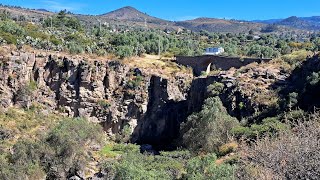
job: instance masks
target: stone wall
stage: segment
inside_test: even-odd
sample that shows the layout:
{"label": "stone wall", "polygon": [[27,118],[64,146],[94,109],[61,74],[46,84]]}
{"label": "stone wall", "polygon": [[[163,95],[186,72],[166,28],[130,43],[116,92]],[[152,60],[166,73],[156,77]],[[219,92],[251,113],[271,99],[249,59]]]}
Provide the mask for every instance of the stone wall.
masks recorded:
{"label": "stone wall", "polygon": [[187,56],[177,56],[175,61],[179,64],[186,66],[192,67],[193,69],[194,74],[198,76],[201,75],[202,70],[203,71],[207,71],[208,68],[213,69],[229,70],[229,69],[233,67],[238,69],[239,68],[246,65],[250,64],[254,62],[261,63],[262,61],[264,62],[268,62],[273,59],[248,58],[244,58],[242,59],[239,57],[230,57],[220,56],[204,55],[202,56],[197,56],[193,57]]}

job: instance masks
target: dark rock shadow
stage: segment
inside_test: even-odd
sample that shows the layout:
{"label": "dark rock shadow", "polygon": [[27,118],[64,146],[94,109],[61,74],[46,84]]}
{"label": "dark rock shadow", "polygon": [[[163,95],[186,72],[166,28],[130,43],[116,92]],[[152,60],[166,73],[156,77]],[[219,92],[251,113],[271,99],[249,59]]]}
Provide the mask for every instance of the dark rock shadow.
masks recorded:
{"label": "dark rock shadow", "polygon": [[157,76],[153,76],[150,81],[150,85],[148,91],[149,95],[149,99],[145,116],[138,121],[138,125],[135,129],[131,139],[133,143],[142,144],[148,144],[152,145],[156,149],[168,149],[175,148],[170,146],[174,140],[179,137],[180,125],[187,117],[187,101],[179,101],[169,100],[167,89],[168,81]]}

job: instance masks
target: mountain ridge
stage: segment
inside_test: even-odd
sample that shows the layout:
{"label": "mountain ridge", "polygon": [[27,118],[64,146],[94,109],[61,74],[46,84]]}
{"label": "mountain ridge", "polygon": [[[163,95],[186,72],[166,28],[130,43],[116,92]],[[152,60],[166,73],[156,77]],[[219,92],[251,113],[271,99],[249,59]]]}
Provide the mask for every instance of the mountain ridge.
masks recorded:
{"label": "mountain ridge", "polygon": [[312,30],[319,31],[320,29],[320,16],[303,17],[291,16],[290,17],[282,19],[278,19],[260,20],[255,20],[251,22],[258,22],[262,23],[269,24],[281,25],[294,28],[305,30]]}
{"label": "mountain ridge", "polygon": [[124,20],[130,20],[143,21],[153,19],[167,21],[162,19],[154,17],[142,12],[131,6],[126,6],[119,9],[114,10],[110,12],[108,12],[100,15],[98,16],[107,18],[111,19]]}
{"label": "mountain ridge", "polygon": [[[97,24],[100,21],[129,26],[146,27],[146,28],[175,29],[183,28],[195,31],[205,30],[211,32],[236,33],[247,32],[250,30],[259,31],[269,24],[274,24],[294,29],[318,31],[320,30],[320,16],[316,16],[301,18],[297,17],[288,21],[288,19],[257,20],[253,21],[220,19],[218,18],[204,17],[182,21],[171,21],[152,16],[142,12],[131,6],[127,6],[99,15],[91,15],[69,14],[76,17],[90,26]],[[5,6],[0,6],[0,10],[8,10],[17,18],[22,15],[27,15],[31,20],[35,17],[40,20],[40,19],[47,18],[55,13],[43,9],[33,10],[25,8]]]}

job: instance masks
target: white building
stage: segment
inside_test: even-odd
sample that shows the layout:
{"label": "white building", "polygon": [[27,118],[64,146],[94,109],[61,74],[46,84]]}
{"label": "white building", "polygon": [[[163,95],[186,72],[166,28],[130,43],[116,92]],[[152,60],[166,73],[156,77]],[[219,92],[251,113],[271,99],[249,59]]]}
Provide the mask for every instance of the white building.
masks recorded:
{"label": "white building", "polygon": [[223,53],[224,52],[224,48],[220,47],[209,47],[211,48],[206,48],[204,55],[218,55]]}

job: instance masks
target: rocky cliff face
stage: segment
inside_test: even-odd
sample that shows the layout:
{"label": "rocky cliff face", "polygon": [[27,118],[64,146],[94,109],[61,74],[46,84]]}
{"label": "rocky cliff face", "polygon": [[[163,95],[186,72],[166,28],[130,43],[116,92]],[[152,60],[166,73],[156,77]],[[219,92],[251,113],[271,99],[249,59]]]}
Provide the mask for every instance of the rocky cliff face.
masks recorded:
{"label": "rocky cliff face", "polygon": [[[134,140],[137,140],[138,143],[144,143],[161,145],[165,145],[171,142],[179,136],[180,123],[186,119],[187,115],[187,103],[186,99],[182,99],[178,100],[173,99],[176,95],[172,96],[171,92],[180,92],[175,90],[171,91],[167,91],[170,85],[167,79],[161,79],[163,78],[153,76],[150,81],[149,92],[148,90],[149,98],[147,107],[148,111],[146,112],[145,116],[138,126],[133,137]],[[140,139],[139,136],[135,134],[140,134]]]}
{"label": "rocky cliff face", "polygon": [[278,89],[282,87],[286,84],[287,73],[281,71],[281,67],[275,65],[271,63],[265,63],[261,64],[250,64],[239,69],[235,69],[227,71],[222,71],[218,74],[206,77],[199,77],[194,79],[191,85],[188,98],[188,114],[200,111],[204,101],[211,94],[207,90],[208,86],[216,82],[223,84],[223,89],[219,95],[219,96],[230,115],[237,118],[239,120],[246,119],[250,123],[260,120],[273,114],[279,108]]}
{"label": "rocky cliff face", "polygon": [[1,61],[0,68],[0,107],[6,108],[14,106],[19,106],[30,109],[36,107],[41,108],[45,111],[58,112],[70,117],[83,117],[100,124],[109,135],[121,134],[124,127],[129,127],[132,142],[143,144],[166,145],[179,136],[179,130],[181,122],[185,121],[190,114],[200,111],[204,101],[208,96],[207,87],[214,82],[221,82],[224,86],[220,97],[230,115],[236,117],[240,120],[244,118],[256,118],[255,114],[271,107],[278,102],[273,93],[275,83],[283,79],[281,72],[272,65],[257,65],[247,66],[239,70],[231,70],[207,77],[199,77],[192,80],[192,75],[178,74],[171,78],[165,78],[137,68],[132,68],[117,61],[85,60],[81,58],[27,53],[12,52],[10,56],[0,56]]}
{"label": "rocky cliff face", "polygon": [[59,112],[71,117],[84,117],[94,122],[100,123],[109,135],[120,133],[125,126],[130,127],[132,132],[132,141],[142,143],[160,143],[169,141],[176,137],[179,130],[180,121],[184,118],[183,109],[186,105],[186,100],[188,85],[184,82],[189,82],[190,76],[177,76],[173,79],[165,79],[137,69],[132,69],[116,61],[88,61],[81,59],[64,57],[60,57],[56,55],[38,55],[30,53],[24,53],[12,52],[10,56],[1,56],[0,99],[0,107],[7,108],[13,106],[20,106],[26,108],[32,108],[36,106],[43,106],[45,111]]}
{"label": "rocky cliff face", "polygon": [[[320,107],[320,98],[319,94],[320,86],[320,58],[319,54],[309,58],[305,61],[300,64],[291,74],[288,79],[286,86],[282,89],[280,93],[282,97],[288,101],[292,101],[295,102],[292,108],[300,108],[307,111],[314,111],[315,109]],[[292,95],[296,93],[296,96]]]}

